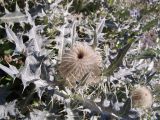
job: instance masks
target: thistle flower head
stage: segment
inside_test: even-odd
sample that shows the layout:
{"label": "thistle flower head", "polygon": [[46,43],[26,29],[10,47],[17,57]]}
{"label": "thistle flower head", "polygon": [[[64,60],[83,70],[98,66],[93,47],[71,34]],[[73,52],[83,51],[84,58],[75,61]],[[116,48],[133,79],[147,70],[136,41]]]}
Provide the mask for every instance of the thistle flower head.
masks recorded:
{"label": "thistle flower head", "polygon": [[132,91],[132,96],[131,94],[132,98],[132,103],[134,107],[138,107],[147,108],[151,107],[153,99],[152,101],[152,95],[150,91],[147,87],[141,86],[143,87],[136,88],[136,89]]}
{"label": "thistle flower head", "polygon": [[82,79],[85,75],[87,75],[86,79],[86,83],[90,83],[89,84],[93,83],[97,83],[98,81],[98,79],[97,79],[101,72],[100,68],[101,64],[101,57],[99,53],[91,48],[87,43],[77,42],[69,49],[71,50],[66,51],[62,57],[62,59],[61,63],[59,67],[59,71],[62,77],[68,81],[70,85],[74,86],[76,83],[76,81],[78,81]]}

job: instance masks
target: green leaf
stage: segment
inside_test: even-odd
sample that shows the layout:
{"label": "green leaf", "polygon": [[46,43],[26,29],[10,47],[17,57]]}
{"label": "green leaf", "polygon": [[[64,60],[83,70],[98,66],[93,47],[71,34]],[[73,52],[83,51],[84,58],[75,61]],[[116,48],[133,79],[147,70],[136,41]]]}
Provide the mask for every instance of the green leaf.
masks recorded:
{"label": "green leaf", "polygon": [[125,103],[121,110],[119,114],[122,116],[126,116],[131,108],[131,99],[129,97],[125,102]]}
{"label": "green leaf", "polygon": [[5,49],[4,54],[10,54],[14,51],[10,49],[6,50]]}
{"label": "green leaf", "polygon": [[123,59],[130,47],[134,40],[132,39],[128,39],[128,43],[121,49],[119,50],[118,54],[111,64],[110,64],[108,68],[104,69],[103,74],[107,76],[113,74],[114,70],[115,70],[119,67],[122,62]]}
{"label": "green leaf", "polygon": [[115,0],[109,0],[109,5],[112,6]]}
{"label": "green leaf", "polygon": [[146,24],[142,29],[143,32],[150,30],[151,28],[158,24],[158,19],[155,19],[151,21]]}
{"label": "green leaf", "polygon": [[137,55],[137,59],[144,59],[153,58],[157,56],[158,55],[159,57],[160,53],[160,50],[148,49],[144,51],[138,56]]}

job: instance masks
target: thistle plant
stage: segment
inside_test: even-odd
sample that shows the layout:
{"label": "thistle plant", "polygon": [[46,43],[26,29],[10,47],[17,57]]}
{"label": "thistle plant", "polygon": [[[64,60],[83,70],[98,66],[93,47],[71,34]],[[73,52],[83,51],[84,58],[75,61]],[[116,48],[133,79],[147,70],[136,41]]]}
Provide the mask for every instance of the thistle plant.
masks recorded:
{"label": "thistle plant", "polygon": [[114,119],[121,120],[126,120],[151,119],[155,120],[160,118],[160,111],[159,113],[160,103],[159,91],[160,75],[159,73],[160,61],[159,20],[160,4],[159,0],[67,0],[14,0],[10,1],[2,0],[0,2],[0,119],[41,120],[47,119],[68,120],[88,120],[93,119],[110,120]]}

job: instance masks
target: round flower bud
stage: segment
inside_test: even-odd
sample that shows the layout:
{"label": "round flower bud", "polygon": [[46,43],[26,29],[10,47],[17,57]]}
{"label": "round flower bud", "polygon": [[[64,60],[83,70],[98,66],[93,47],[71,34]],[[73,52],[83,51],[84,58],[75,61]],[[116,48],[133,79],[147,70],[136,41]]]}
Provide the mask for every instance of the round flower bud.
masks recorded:
{"label": "round flower bud", "polygon": [[59,71],[61,76],[68,81],[69,85],[73,87],[74,86],[76,85],[76,81],[80,82],[85,75],[85,80],[87,84],[97,83],[100,79],[101,69],[101,61],[102,61],[100,53],[96,51],[86,43],[84,42],[76,42],[70,49],[63,54],[61,63],[59,67]]}
{"label": "round flower bud", "polygon": [[152,95],[150,91],[147,87],[143,86],[139,87],[132,91],[131,97],[132,99],[132,103],[134,107],[145,108],[150,108],[152,104],[153,99],[152,96]]}

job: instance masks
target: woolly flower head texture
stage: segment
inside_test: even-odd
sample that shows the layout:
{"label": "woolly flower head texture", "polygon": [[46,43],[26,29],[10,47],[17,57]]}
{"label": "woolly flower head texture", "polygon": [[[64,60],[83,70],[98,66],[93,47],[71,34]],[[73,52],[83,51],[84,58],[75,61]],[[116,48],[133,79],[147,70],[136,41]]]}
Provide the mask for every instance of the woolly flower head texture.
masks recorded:
{"label": "woolly flower head texture", "polygon": [[146,108],[150,108],[152,104],[153,99],[152,96],[151,92],[150,91],[147,87],[143,86],[139,87],[132,91],[132,103],[134,107]]}
{"label": "woolly flower head texture", "polygon": [[100,53],[96,51],[86,43],[84,42],[75,42],[71,48],[63,54],[61,63],[59,67],[59,71],[61,76],[66,80],[69,85],[69,86],[73,87],[76,85],[76,81],[79,81],[79,83],[85,75],[85,80],[87,84],[91,84],[99,82],[100,78],[101,70],[101,63],[102,61]]}

